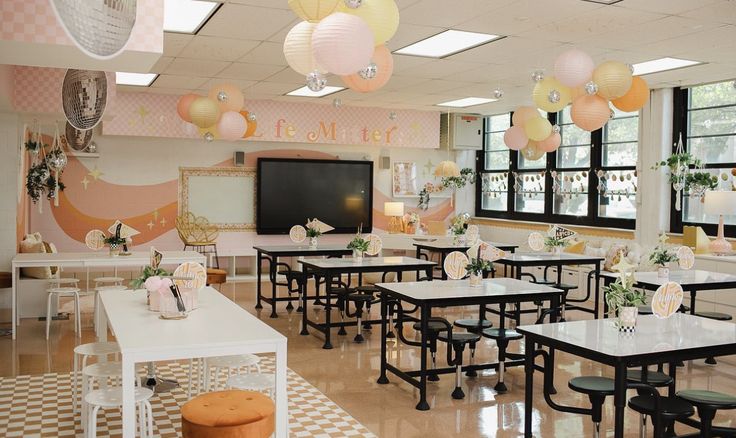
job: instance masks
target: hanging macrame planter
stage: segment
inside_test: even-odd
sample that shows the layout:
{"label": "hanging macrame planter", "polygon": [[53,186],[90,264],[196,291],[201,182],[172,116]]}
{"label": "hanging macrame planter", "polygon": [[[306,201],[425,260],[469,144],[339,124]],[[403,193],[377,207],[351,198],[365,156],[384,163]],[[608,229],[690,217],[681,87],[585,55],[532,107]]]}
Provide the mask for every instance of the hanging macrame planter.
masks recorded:
{"label": "hanging macrame planter", "polygon": [[47,145],[43,145],[40,127],[36,126],[36,130],[30,134],[25,144],[32,156],[32,160],[26,178],[26,192],[33,203],[38,205],[39,213],[43,213],[43,203],[39,202],[44,194],[48,200],[54,200],[54,206],[59,206],[58,197],[59,191],[63,191],[65,187],[61,180],[61,175],[68,159],[62,149],[58,127],[56,127],[53,141],[48,152],[46,152]]}

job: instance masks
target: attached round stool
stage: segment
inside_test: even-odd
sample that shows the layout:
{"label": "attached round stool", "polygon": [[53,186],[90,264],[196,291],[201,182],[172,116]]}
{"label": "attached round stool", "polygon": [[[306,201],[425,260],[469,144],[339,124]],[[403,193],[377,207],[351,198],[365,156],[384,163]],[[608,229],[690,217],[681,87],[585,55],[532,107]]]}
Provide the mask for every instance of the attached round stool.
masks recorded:
{"label": "attached round stool", "polygon": [[[723,321],[728,321],[734,319],[731,315],[723,313],[717,312],[710,312],[707,311],[703,312],[695,312],[695,315],[701,317],[714,320]],[[705,364],[715,365],[718,363],[713,356],[710,356],[705,359]]]}
{"label": "attached round stool", "polygon": [[[241,368],[245,368],[248,373],[251,367],[255,367],[259,374],[261,372],[260,365],[261,358],[253,354],[244,354],[242,355],[223,356],[215,357],[205,358],[204,362],[205,370],[205,390],[217,390],[219,381],[219,374],[222,369],[227,370],[227,378],[230,378],[233,370],[235,370],[235,374],[239,373]],[[214,368],[214,384],[210,389],[210,369]]]}
{"label": "attached round stool", "polygon": [[[112,354],[117,355],[120,351],[118,344],[114,342],[95,342],[79,345],[74,348],[72,383],[72,388],[73,408],[75,413],[77,410],[78,373],[87,366],[87,360],[91,357],[105,357]],[[79,359],[81,355],[81,368]]]}
{"label": "attached round stool", "polygon": [[227,381],[226,386],[231,389],[236,389],[249,391],[266,392],[272,399],[274,395],[275,383],[275,375],[271,373],[265,373],[263,374],[257,373],[238,375],[230,377]]}
{"label": "attached round stool", "polygon": [[606,396],[610,396],[614,395],[614,380],[609,378],[598,376],[582,376],[571,379],[568,383],[568,387],[574,391],[588,395],[591,405],[591,415],[594,426],[594,437],[597,438],[600,436],[600,425],[602,418],[602,407],[605,401]]}
{"label": "attached round stool", "polygon": [[[655,409],[655,397],[652,395],[640,395],[631,398],[627,404],[630,408],[644,416],[651,416],[654,427],[654,436],[661,436],[667,425],[677,420],[688,418],[694,414],[693,406],[689,403],[681,399],[674,397],[659,397],[659,413]],[[640,429],[640,438],[646,437],[646,423],[642,422]],[[661,421],[658,425],[655,419],[658,414]]]}
{"label": "attached round stool", "polygon": [[52,317],[51,312],[51,303],[52,297],[74,297],[75,331],[77,337],[81,337],[81,320],[79,294],[80,290],[78,287],[52,287],[47,290],[48,294],[47,299],[46,332],[46,339],[49,340],[50,326]]}
{"label": "attached round stool", "polygon": [[[431,369],[427,380],[432,381],[439,381],[439,376],[435,373],[431,372],[436,369],[437,338],[440,332],[447,331],[448,327],[443,320],[435,319],[430,318],[427,325],[428,329],[427,337],[429,341],[429,346],[431,358]],[[415,322],[412,327],[418,332],[421,332],[421,322]]]}
{"label": "attached round stool", "polygon": [[726,394],[705,390],[694,390],[683,390],[676,393],[676,396],[690,403],[696,407],[700,418],[701,428],[701,436],[710,437],[712,433],[712,423],[717,410],[727,410],[736,409],[736,397]]}
{"label": "attached round stool", "polygon": [[237,390],[224,391],[207,393],[198,396],[184,404],[181,409],[182,427],[182,437],[187,438],[211,438],[216,437],[239,438],[269,438],[275,431],[275,407],[273,401],[267,396],[262,393]]}
{"label": "attached round stool", "polygon": [[357,326],[356,324],[357,332],[354,338],[354,342],[361,343],[365,340],[362,334],[363,326],[362,320],[363,318],[363,307],[368,305],[374,298],[372,294],[356,293],[352,293],[347,295],[346,306],[348,302],[354,302],[356,309],[355,314],[356,320]]}
{"label": "attached round stool", "polygon": [[[659,371],[650,371],[648,370],[646,374],[646,383],[657,388],[669,386],[673,380],[671,376]],[[626,373],[627,381],[635,383],[644,383],[642,376],[642,371],[640,367],[639,369],[628,369]]]}
{"label": "attached round stool", "polygon": [[453,325],[457,327],[465,329],[470,332],[480,332],[484,329],[490,328],[494,325],[489,320],[469,319],[460,319],[454,321]]}
{"label": "attached round stool", "polygon": [[564,322],[566,319],[566,306],[567,296],[570,291],[579,287],[576,285],[560,283],[561,284],[553,284],[551,287],[562,290],[563,292],[560,303],[560,322]]}
{"label": "attached round stool", "polygon": [[[96,432],[97,414],[100,409],[121,407],[123,402],[122,388],[118,387],[110,388],[100,389],[89,392],[84,398],[90,409],[88,416],[88,421],[87,436],[96,437]],[[154,437],[153,428],[153,418],[151,405],[149,400],[153,395],[153,391],[144,387],[135,387],[134,397],[139,413],[139,425],[141,437]]]}
{"label": "attached round stool", "polygon": [[491,328],[483,330],[482,335],[485,337],[495,340],[499,350],[498,357],[498,381],[494,389],[500,393],[504,393],[508,391],[507,387],[504,382],[505,368],[505,353],[510,341],[523,339],[523,335],[516,331],[517,330],[509,329]]}
{"label": "attached round stool", "polygon": [[463,358],[463,353],[466,345],[468,345],[471,352],[471,360],[469,365],[473,366],[473,361],[474,353],[477,343],[480,339],[480,335],[473,333],[453,333],[449,332],[438,335],[438,340],[448,343],[448,348],[451,346],[454,352],[454,356],[449,366],[455,366],[455,371],[456,385],[451,395],[455,399],[463,399],[465,395],[462,389],[461,383]]}

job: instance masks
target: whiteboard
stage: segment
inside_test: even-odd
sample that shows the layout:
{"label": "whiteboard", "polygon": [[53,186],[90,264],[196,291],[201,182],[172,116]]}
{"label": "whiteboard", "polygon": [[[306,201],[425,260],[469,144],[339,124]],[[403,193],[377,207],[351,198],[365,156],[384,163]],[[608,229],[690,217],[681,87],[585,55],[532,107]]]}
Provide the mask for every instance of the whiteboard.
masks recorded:
{"label": "whiteboard", "polygon": [[179,215],[190,212],[196,216],[206,217],[210,224],[217,226],[221,231],[234,231],[255,229],[255,213],[256,173],[254,168],[180,168],[179,207]]}

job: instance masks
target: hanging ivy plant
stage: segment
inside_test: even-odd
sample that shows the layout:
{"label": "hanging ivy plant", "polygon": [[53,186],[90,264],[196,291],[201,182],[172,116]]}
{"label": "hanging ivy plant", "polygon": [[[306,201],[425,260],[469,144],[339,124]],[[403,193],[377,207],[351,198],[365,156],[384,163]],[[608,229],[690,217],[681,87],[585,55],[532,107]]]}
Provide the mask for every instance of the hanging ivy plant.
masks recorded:
{"label": "hanging ivy plant", "polygon": [[[680,183],[682,176],[678,176],[677,169],[688,169],[691,167],[700,167],[702,163],[699,159],[695,158],[692,154],[686,152],[684,153],[675,153],[673,154],[665,160],[656,163],[652,168],[654,170],[665,167],[669,169],[669,183],[672,184]],[[683,171],[680,175],[684,175]]]}
{"label": "hanging ivy plant", "polygon": [[694,172],[687,175],[685,182],[685,191],[694,191],[696,195],[702,195],[707,190],[712,190],[717,188],[718,184],[718,177],[707,172]]}
{"label": "hanging ivy plant", "polygon": [[475,171],[470,168],[463,168],[460,172],[460,176],[454,177],[442,177],[439,187],[435,187],[432,183],[427,183],[423,189],[419,193],[419,197],[418,208],[424,210],[428,210],[431,193],[438,192],[447,189],[455,190],[464,188],[468,184],[473,182],[477,176]]}
{"label": "hanging ivy plant", "polygon": [[[51,200],[55,197],[56,193],[56,189],[57,181],[53,175],[49,175],[46,181],[45,187],[47,192],[47,199]],[[58,188],[59,192],[64,191],[65,187],[64,183],[60,179],[58,182]]]}
{"label": "hanging ivy plant", "polygon": [[49,171],[44,162],[41,162],[30,166],[26,179],[26,188],[28,195],[33,203],[38,202],[43,194],[46,192],[48,180],[51,176]]}
{"label": "hanging ivy plant", "polygon": [[45,144],[41,145],[43,144],[39,141],[36,141],[30,138],[24,143],[24,145],[26,150],[30,152],[35,153],[39,152],[41,147],[43,146],[45,148],[49,146]]}

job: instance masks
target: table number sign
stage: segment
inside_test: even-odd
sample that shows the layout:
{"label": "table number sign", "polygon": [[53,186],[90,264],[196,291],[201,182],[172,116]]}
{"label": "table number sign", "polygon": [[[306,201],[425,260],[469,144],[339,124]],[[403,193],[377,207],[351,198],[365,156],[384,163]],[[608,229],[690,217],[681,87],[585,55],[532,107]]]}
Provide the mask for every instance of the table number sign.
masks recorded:
{"label": "table number sign", "polygon": [[542,251],[544,248],[544,244],[545,238],[541,233],[535,232],[531,232],[528,238],[528,243],[530,248],[534,251]]}
{"label": "table number sign", "polygon": [[663,319],[668,318],[678,311],[682,303],[684,294],[681,285],[675,282],[668,282],[658,288],[656,292],[652,298],[651,305],[653,313],[659,318]]}
{"label": "table number sign", "polygon": [[104,232],[100,230],[95,229],[88,232],[85,237],[85,243],[88,248],[96,251],[101,249],[105,247],[105,236]]}
{"label": "table number sign", "polygon": [[382,248],[382,240],[378,235],[374,234],[368,234],[364,236],[364,240],[368,241],[368,248],[366,252],[367,256],[376,256],[381,252]]}
{"label": "table number sign", "polygon": [[306,238],[306,230],[303,226],[299,225],[294,225],[290,230],[289,234],[291,241],[295,243],[299,243],[303,242]]}
{"label": "table number sign", "polygon": [[472,224],[467,227],[465,235],[466,235],[466,240],[467,244],[472,246],[479,242],[480,233],[479,235],[479,229],[477,225]]}
{"label": "table number sign", "polygon": [[443,264],[443,267],[449,279],[458,280],[464,278],[467,274],[466,266],[468,265],[469,259],[467,255],[459,251],[454,251],[447,255]]}
{"label": "table number sign", "polygon": [[177,267],[173,275],[175,284],[181,289],[193,290],[197,291],[205,287],[207,278],[206,270],[201,264],[193,262],[185,262]]}
{"label": "table number sign", "polygon": [[159,267],[163,257],[162,253],[155,249],[155,247],[151,246],[150,249],[150,260],[149,264],[153,269],[157,269]]}
{"label": "table number sign", "polygon": [[695,255],[691,248],[686,246],[682,246],[677,250],[676,254],[680,268],[685,270],[689,270],[693,268],[695,261]]}

